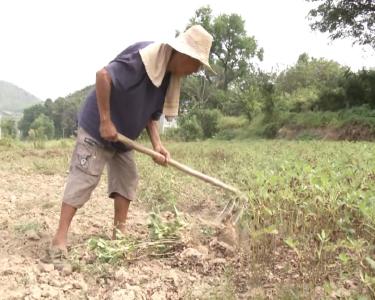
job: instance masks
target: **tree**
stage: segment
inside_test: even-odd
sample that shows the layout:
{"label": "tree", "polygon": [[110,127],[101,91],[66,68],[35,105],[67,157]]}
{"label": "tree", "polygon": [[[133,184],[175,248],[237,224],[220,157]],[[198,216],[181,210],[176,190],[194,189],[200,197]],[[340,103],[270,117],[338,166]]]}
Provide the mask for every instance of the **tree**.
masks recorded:
{"label": "tree", "polygon": [[2,137],[9,138],[16,138],[17,134],[17,128],[15,119],[11,118],[2,118],[1,121],[1,133]]}
{"label": "tree", "polygon": [[[319,98],[319,94],[329,92],[330,95],[340,87],[341,81],[347,69],[336,62],[335,61],[310,57],[306,53],[302,53],[299,57],[296,64],[282,72],[281,72],[276,80],[276,92],[280,97],[280,104],[284,109],[297,112],[311,110]],[[328,102],[329,97],[325,97]]]}
{"label": "tree", "polygon": [[21,132],[23,138],[27,137],[31,132],[35,136],[35,132],[30,130],[32,123],[42,114],[53,122],[54,132],[54,137],[58,138],[71,136],[77,128],[77,117],[79,109],[87,95],[94,89],[94,86],[88,86],[65,97],[60,97],[53,101],[51,99],[47,99],[43,104],[38,104],[25,109],[22,119],[20,121],[18,126]]}
{"label": "tree", "polygon": [[324,86],[335,87],[337,84],[338,79],[342,77],[346,70],[346,68],[341,66],[340,64],[334,61],[322,58],[318,59],[313,57],[309,57],[306,53],[302,53],[299,57],[295,65],[281,72],[277,80],[279,88],[284,92],[291,93],[300,88],[314,87],[321,88]]}
{"label": "tree", "polygon": [[373,110],[375,107],[375,70],[361,70],[356,73],[350,72],[346,72],[345,80],[343,84],[345,91],[346,100],[349,107],[362,105],[367,103]]}
{"label": "tree", "polygon": [[204,77],[199,74],[195,74],[190,76],[189,76],[184,80],[182,81],[181,98],[180,112],[184,113],[185,112],[197,108],[206,107],[208,103],[212,97],[214,93],[214,87],[207,82]]}
{"label": "tree", "polygon": [[318,30],[321,32],[327,32],[330,34],[330,38],[334,40],[336,39],[350,37],[354,39],[354,43],[365,45],[369,45],[373,48],[375,48],[375,2],[372,0],[305,0],[311,2],[319,2],[319,6],[309,11],[309,17],[312,22],[310,25],[313,30]]}
{"label": "tree", "polygon": [[41,114],[45,114],[45,106],[42,104],[39,104],[32,106],[24,110],[23,116],[19,122],[18,127],[20,129],[22,137],[26,137],[28,134],[31,125],[37,117]]}
{"label": "tree", "polygon": [[45,115],[44,114],[40,114],[32,123],[30,127],[31,131],[32,129],[35,135],[35,138],[44,140],[45,139],[50,139],[54,137],[54,132],[55,130],[54,125],[52,120]]}
{"label": "tree", "polygon": [[[245,28],[245,22],[239,14],[222,14],[215,18],[212,17],[212,9],[208,6],[199,8],[195,13],[195,17],[191,18],[188,27],[194,24],[201,24],[213,37],[213,42],[211,52],[211,59],[218,73],[216,77],[216,83],[218,87],[227,90],[229,86],[234,80],[242,77],[249,73],[252,67],[251,59],[257,56],[261,61],[263,57],[263,48],[259,49],[255,38],[247,35]],[[211,80],[210,76],[206,74],[210,82]]]}
{"label": "tree", "polygon": [[237,110],[247,117],[248,120],[250,121],[260,112],[266,108],[264,107],[270,103],[266,102],[269,100],[269,94],[266,90],[265,87],[271,83],[275,82],[276,77],[276,73],[269,73],[259,70],[246,77],[240,82],[236,86],[235,90],[237,97],[238,101],[237,106]]}
{"label": "tree", "polygon": [[195,24],[199,24],[204,27],[207,31],[212,32],[212,10],[210,6],[208,5],[200,8],[195,11],[195,15],[189,20],[189,24],[187,27],[187,28]]}

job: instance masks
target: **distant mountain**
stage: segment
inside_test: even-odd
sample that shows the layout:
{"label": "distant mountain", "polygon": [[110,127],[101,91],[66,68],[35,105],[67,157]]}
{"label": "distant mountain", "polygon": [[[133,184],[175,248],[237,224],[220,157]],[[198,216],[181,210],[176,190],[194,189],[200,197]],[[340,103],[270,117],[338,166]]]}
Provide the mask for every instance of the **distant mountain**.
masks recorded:
{"label": "distant mountain", "polygon": [[81,105],[87,96],[95,87],[95,85],[89,85],[82,89],[74,92],[64,97],[65,100],[69,102],[75,102]]}
{"label": "distant mountain", "polygon": [[21,112],[26,108],[41,102],[42,101],[33,95],[9,82],[3,81],[0,80],[0,112],[3,111],[10,112],[14,113]]}

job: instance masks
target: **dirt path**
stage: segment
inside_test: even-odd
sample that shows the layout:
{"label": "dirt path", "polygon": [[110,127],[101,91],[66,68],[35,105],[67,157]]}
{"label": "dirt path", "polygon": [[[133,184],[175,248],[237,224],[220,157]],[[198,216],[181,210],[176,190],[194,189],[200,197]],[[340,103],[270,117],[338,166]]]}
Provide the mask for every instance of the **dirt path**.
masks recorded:
{"label": "dirt path", "polygon": [[[63,189],[65,177],[61,175],[46,175],[23,172],[0,171],[0,202],[2,206],[0,213],[0,283],[1,299],[154,299],[194,299],[233,298],[236,293],[238,298],[248,298],[247,288],[241,290],[239,281],[236,292],[228,270],[235,270],[239,257],[231,246],[219,241],[213,232],[206,232],[188,227],[182,245],[173,255],[157,258],[145,256],[141,259],[113,264],[101,263],[93,259],[92,254],[87,246],[87,241],[93,237],[110,237],[113,211],[112,201],[106,198],[106,186],[104,178],[85,208],[80,210],[74,220],[70,236],[71,253],[73,257],[68,264],[61,266],[42,262],[58,221],[61,194]],[[131,207],[128,223],[128,231],[130,235],[140,240],[148,238],[147,224],[148,214],[139,203]],[[197,218],[194,214],[184,215],[193,225]],[[191,211],[197,210],[202,216],[202,209],[191,207]],[[207,213],[213,211],[206,207]]]}

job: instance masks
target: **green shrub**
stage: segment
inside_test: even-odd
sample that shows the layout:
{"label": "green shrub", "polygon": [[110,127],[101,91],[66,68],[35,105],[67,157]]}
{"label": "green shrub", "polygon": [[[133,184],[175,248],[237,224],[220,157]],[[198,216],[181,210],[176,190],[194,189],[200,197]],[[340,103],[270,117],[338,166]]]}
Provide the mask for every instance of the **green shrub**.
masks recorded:
{"label": "green shrub", "polygon": [[212,110],[206,109],[196,112],[197,119],[202,129],[203,137],[206,138],[210,138],[214,136],[218,131],[219,118],[221,117],[221,114],[218,110],[214,109]]}
{"label": "green shrub", "polygon": [[14,143],[14,139],[10,137],[3,137],[5,138],[1,138],[0,141],[0,146],[4,146],[5,147],[10,148],[12,147]]}
{"label": "green shrub", "polygon": [[163,140],[172,141],[181,141],[181,133],[180,135],[181,130],[180,127],[176,127],[178,128],[170,128],[163,133]]}
{"label": "green shrub", "polygon": [[197,120],[196,116],[194,115],[189,115],[181,118],[179,123],[179,135],[183,141],[189,141],[196,140],[202,138],[203,134],[202,128],[201,127]]}
{"label": "green shrub", "polygon": [[314,134],[313,132],[306,131],[302,131],[296,138],[297,140],[306,141],[317,140],[321,139],[318,134]]}
{"label": "green shrub", "polygon": [[230,116],[223,116],[219,119],[218,128],[218,132],[215,136],[215,138],[225,140],[229,140],[234,139],[239,137],[244,133],[242,132],[246,131],[249,124],[249,122],[245,116],[238,117]]}
{"label": "green shrub", "polygon": [[219,120],[218,126],[218,130],[220,131],[230,129],[235,129],[242,128],[248,125],[249,122],[248,121],[244,116],[237,117],[231,116],[222,116]]}
{"label": "green shrub", "polygon": [[262,134],[262,136],[268,138],[275,138],[280,128],[281,128],[280,123],[276,122],[272,122],[265,125]]}

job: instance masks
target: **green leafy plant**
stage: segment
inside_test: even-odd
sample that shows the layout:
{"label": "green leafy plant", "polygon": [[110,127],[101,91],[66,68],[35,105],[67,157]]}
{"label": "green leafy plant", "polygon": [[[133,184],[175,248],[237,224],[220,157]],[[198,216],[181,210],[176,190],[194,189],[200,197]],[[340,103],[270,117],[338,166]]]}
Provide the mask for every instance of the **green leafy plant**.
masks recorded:
{"label": "green leafy plant", "polygon": [[171,220],[161,218],[160,211],[154,211],[150,213],[148,226],[151,240],[172,239],[180,239],[180,229],[183,228],[185,225],[180,216],[175,206],[174,211],[172,215]]}

